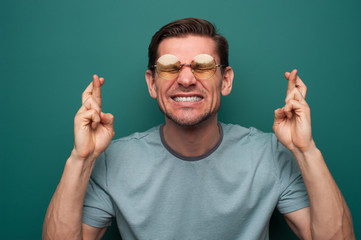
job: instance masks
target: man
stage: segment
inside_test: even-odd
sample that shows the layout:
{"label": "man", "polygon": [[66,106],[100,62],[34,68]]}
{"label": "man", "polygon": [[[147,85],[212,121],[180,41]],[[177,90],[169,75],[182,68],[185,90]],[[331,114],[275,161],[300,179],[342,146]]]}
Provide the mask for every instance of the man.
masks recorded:
{"label": "man", "polygon": [[149,61],[146,79],[150,96],[156,99],[165,117],[164,125],[111,142],[113,135],[113,115],[101,112],[101,89],[104,79],[94,75],[92,83],[87,87],[82,96],[83,103],[75,117],[74,124],[75,139],[74,148],[66,164],[63,175],[49,206],[44,222],[43,239],[100,239],[115,217],[123,239],[268,239],[268,226],[271,215],[276,205],[297,236],[303,239],[354,239],[351,215],[344,200],[312,138],[311,129],[310,110],[305,100],[307,88],[294,71],[285,73],[288,83],[285,106],[275,111],[274,135],[234,125],[219,123],[217,117],[221,95],[226,96],[232,91],[233,71],[228,64],[228,45],[226,40],[215,32],[213,25],[203,19],[187,18],[170,23],[155,34],[149,47]]}

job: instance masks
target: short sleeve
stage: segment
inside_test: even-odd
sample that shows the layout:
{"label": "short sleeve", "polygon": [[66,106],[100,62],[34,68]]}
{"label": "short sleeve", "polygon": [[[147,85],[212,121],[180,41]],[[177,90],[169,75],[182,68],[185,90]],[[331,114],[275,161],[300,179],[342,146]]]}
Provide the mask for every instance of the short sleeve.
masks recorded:
{"label": "short sleeve", "polygon": [[278,210],[283,214],[295,211],[309,206],[309,201],[307,191],[301,174],[297,163],[292,153],[279,142],[275,135],[273,135],[273,147],[274,159],[276,163],[276,171],[279,175],[280,191],[280,196],[277,205]]}
{"label": "short sleeve", "polygon": [[107,170],[105,152],[98,157],[95,163],[87,188],[86,196],[85,197],[83,207],[83,214],[82,219],[83,223],[87,224],[94,227],[103,227],[110,226],[114,216],[115,215],[112,201],[107,191],[107,185],[106,178]]}

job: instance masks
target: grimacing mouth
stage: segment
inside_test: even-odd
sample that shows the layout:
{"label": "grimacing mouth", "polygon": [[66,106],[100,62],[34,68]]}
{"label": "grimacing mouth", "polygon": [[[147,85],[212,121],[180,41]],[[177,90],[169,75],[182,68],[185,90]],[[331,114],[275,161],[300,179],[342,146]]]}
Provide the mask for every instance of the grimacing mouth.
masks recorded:
{"label": "grimacing mouth", "polygon": [[196,94],[189,94],[187,95],[177,95],[170,97],[176,102],[198,102],[202,100],[203,98],[204,97]]}

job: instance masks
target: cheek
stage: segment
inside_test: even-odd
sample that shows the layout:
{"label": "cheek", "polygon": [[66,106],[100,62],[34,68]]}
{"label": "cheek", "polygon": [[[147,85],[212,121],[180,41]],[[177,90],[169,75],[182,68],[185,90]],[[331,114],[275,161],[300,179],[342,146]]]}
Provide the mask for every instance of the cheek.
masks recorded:
{"label": "cheek", "polygon": [[212,80],[211,82],[207,82],[203,84],[204,90],[205,88],[208,93],[214,95],[211,97],[215,98],[219,95],[221,94],[222,84],[221,80],[217,79],[210,79]]}
{"label": "cheek", "polygon": [[167,94],[172,85],[170,82],[165,82],[161,80],[157,79],[158,82],[157,83],[155,87],[155,93],[156,91],[158,101],[164,101],[161,99],[167,98]]}
{"label": "cheek", "polygon": [[220,80],[219,83],[218,83],[213,86],[212,93],[213,102],[215,105],[219,105],[220,104],[221,94],[222,84]]}

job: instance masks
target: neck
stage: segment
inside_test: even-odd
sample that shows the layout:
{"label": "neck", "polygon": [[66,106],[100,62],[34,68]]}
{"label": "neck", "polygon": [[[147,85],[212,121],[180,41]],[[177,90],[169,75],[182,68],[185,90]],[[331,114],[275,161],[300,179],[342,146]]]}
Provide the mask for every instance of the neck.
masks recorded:
{"label": "neck", "polygon": [[188,157],[195,156],[199,156],[204,154],[209,151],[212,147],[216,145],[220,137],[220,134],[216,116],[207,120],[196,126],[180,126],[168,119],[166,119],[166,123],[163,130],[164,138],[168,145],[175,151],[183,155]]}

